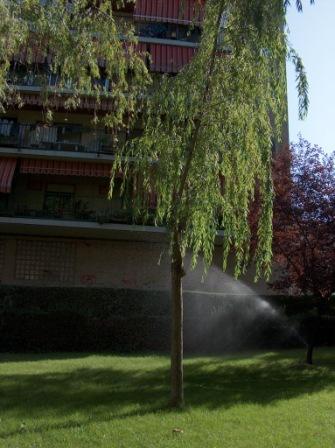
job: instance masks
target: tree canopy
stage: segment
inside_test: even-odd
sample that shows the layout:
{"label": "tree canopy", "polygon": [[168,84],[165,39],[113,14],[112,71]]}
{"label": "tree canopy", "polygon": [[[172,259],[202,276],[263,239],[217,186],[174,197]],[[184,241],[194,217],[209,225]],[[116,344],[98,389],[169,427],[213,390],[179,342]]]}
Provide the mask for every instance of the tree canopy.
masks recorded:
{"label": "tree canopy", "polygon": [[306,362],[312,364],[314,347],[317,341],[322,323],[329,323],[334,322],[332,296],[335,291],[335,174],[334,155],[327,155],[320,147],[312,145],[301,138],[299,142],[290,148],[285,148],[277,155],[274,165],[275,200],[274,205],[274,237],[273,241],[274,255],[274,260],[279,268],[278,273],[272,287],[283,292],[288,291],[291,295],[309,297],[309,311],[304,313],[300,317],[302,330],[307,344]]}
{"label": "tree canopy", "polygon": [[[125,184],[130,179],[141,194],[135,195],[135,211],[145,215],[148,208],[147,193],[157,194],[156,223],[167,225],[170,232],[179,231],[182,254],[191,249],[195,264],[199,254],[203,255],[207,267],[211,262],[214,242],[218,229],[224,229],[223,267],[231,250],[236,254],[236,275],[243,273],[250,261],[248,212],[257,188],[260,196],[261,212],[258,227],[258,242],[255,257],[258,277],[262,272],[269,275],[271,262],[272,216],[273,192],[271,174],[271,161],[274,142],[280,141],[287,117],[285,62],[289,57],[296,66],[301,117],[308,108],[307,82],[302,62],[288,43],[285,13],[291,2],[287,0],[207,0],[200,47],[192,62],[175,77],[163,76],[152,83],[143,56],[137,52],[134,27],[115,17],[115,9],[124,6],[125,1],[59,0],[0,0],[0,106],[21,105],[19,92],[8,81],[8,74],[13,61],[18,60],[30,66],[34,64],[34,54],[38,51],[48,62],[48,70],[59,77],[57,88],[45,88],[42,92],[46,109],[51,110],[50,97],[66,93],[65,107],[74,109],[80,105],[82,95],[93,95],[99,105],[100,98],[107,95],[112,101],[110,109],[102,118],[104,124],[115,130],[125,126],[130,127],[141,113],[144,125],[143,136],[120,150],[114,168],[114,174],[123,169]],[[107,92],[96,81],[100,75],[102,65],[113,89]],[[297,9],[302,10],[303,0],[295,0]],[[25,50],[24,61],[19,55]]]}
{"label": "tree canopy", "polygon": [[[157,195],[155,223],[167,226],[171,251],[172,339],[171,373],[172,383],[171,405],[179,406],[183,403],[183,305],[182,294],[183,260],[187,251],[192,253],[193,266],[202,255],[206,269],[211,263],[218,229],[223,230],[222,264],[225,269],[229,253],[235,254],[235,276],[245,272],[251,260],[255,261],[257,278],[261,275],[269,276],[272,262],[272,225],[273,185],[271,170],[272,156],[275,143],[280,142],[287,119],[286,78],[285,64],[288,57],[295,63],[301,118],[305,115],[308,104],[307,92],[308,86],[302,62],[288,44],[285,14],[290,0],[207,0],[199,48],[191,63],[177,75],[157,77],[151,85],[143,56],[137,53],[133,29],[114,19],[113,6],[122,6],[123,1],[97,0],[45,0],[41,6],[39,0],[0,0],[0,10],[6,19],[1,23],[0,60],[0,100],[5,104],[16,90],[5,82],[11,61],[24,43],[41,50],[45,56],[50,55],[50,70],[60,76],[60,83],[55,92],[44,89],[44,102],[47,108],[49,94],[59,94],[71,79],[71,92],[67,92],[66,106],[76,108],[80,103],[81,95],[94,94],[98,103],[102,95],[109,95],[114,103],[103,120],[106,125],[115,130],[132,124],[140,116],[144,125],[143,135],[118,149],[111,177],[111,196],[116,174],[123,173],[123,190],[129,183],[134,190],[134,214],[148,217],[149,195]],[[260,211],[257,226],[257,238],[254,255],[250,251],[251,231],[249,217],[256,191],[259,197]],[[112,90],[108,93],[92,88],[99,73],[99,60],[103,61],[107,75],[112,82]],[[296,0],[297,9],[302,9],[302,0]],[[28,63],[32,62],[28,52]]]}
{"label": "tree canopy", "polygon": [[335,174],[334,155],[328,155],[317,146],[313,146],[305,140],[301,139],[297,144],[292,146],[290,150],[283,150],[278,156],[275,162],[274,172],[276,196],[274,210],[274,252],[275,260],[282,269],[280,278],[274,283],[274,287],[282,290],[290,288],[295,294],[309,295],[318,300],[329,301],[331,296],[335,291]]}
{"label": "tree canopy", "polygon": [[[189,249],[193,254],[193,264],[199,255],[203,255],[207,267],[211,263],[217,230],[224,229],[223,268],[226,264],[228,255],[232,250],[236,258],[236,275],[243,273],[250,262],[250,231],[248,214],[256,189],[260,194],[261,210],[258,226],[258,241],[255,257],[258,275],[269,275],[272,257],[272,209],[273,191],[271,173],[273,142],[280,141],[286,120],[286,78],[285,65],[287,57],[291,57],[297,66],[301,116],[305,114],[307,106],[307,82],[301,60],[288,45],[286,33],[285,10],[289,2],[274,0],[261,1],[209,0],[206,4],[206,12],[200,48],[191,63],[176,77],[164,77],[157,82],[158,86],[149,97],[144,112],[144,135],[120,150],[114,169],[115,174],[121,169],[136,179],[138,190],[157,193],[156,223],[166,224],[171,232],[179,231],[182,255]],[[135,200],[135,210],[144,215],[148,207],[146,194],[138,194]]]}
{"label": "tree canopy", "polygon": [[[103,116],[103,124],[115,130],[124,126],[130,126],[138,111],[143,92],[151,81],[144,59],[136,50],[136,39],[134,35],[134,28],[124,21],[115,19],[115,9],[123,5],[124,1],[107,1],[75,0],[71,2],[60,0],[0,0],[0,106],[3,110],[9,105],[21,106],[19,92],[8,80],[9,69],[15,60],[38,74],[39,67],[35,60],[37,54],[48,63],[49,73],[57,75],[57,88],[51,89],[46,86],[42,91],[44,108],[52,112],[51,98],[55,95],[66,94],[64,104],[67,109],[75,109],[80,106],[82,95],[91,95],[96,99],[97,109],[102,96],[111,100],[110,110]],[[107,92],[97,81],[101,75],[101,66],[105,75],[110,81],[111,89]]]}

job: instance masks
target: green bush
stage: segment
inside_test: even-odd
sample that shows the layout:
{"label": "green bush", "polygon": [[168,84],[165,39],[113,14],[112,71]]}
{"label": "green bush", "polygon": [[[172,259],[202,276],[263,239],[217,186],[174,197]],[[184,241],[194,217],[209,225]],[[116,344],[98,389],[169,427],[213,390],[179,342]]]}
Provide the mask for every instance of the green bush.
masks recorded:
{"label": "green bush", "polygon": [[[0,351],[120,351],[124,352],[137,351],[168,351],[170,338],[170,302],[168,292],[159,291],[121,290],[97,288],[16,287],[12,286],[0,286]],[[242,307],[236,307],[236,297],[229,297],[203,296],[199,294],[185,294],[185,314],[184,331],[186,352],[220,352],[254,348],[275,348],[301,345],[301,341],[285,318],[278,319],[278,315],[265,317],[256,315],[250,320],[241,319],[248,310],[248,300]],[[309,299],[298,299],[278,297],[271,299],[272,305],[288,316],[301,315],[313,307]],[[325,326],[321,330],[321,342],[329,344],[335,343],[334,331]]]}

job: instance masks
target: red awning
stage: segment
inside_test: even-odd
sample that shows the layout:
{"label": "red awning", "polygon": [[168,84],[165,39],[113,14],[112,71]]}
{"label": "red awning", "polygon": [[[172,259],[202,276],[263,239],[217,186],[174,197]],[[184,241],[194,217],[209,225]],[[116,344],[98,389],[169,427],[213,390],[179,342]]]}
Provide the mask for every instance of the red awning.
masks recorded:
{"label": "red awning", "polygon": [[97,177],[110,177],[111,170],[111,166],[110,164],[73,161],[74,162],[40,159],[22,159],[20,166],[20,172],[28,174],[43,174],[66,175],[74,176]]}
{"label": "red awning", "polygon": [[151,71],[155,72],[168,73],[176,73],[180,71],[186,64],[190,62],[196,51],[196,48],[190,47],[186,47],[162,44],[149,44],[148,51],[151,56]]}
{"label": "red awning", "polygon": [[183,24],[191,24],[193,21],[197,23],[202,22],[204,14],[204,0],[199,1],[197,0],[137,0],[136,3],[134,16],[135,20],[142,21],[148,21],[167,22]]}
{"label": "red awning", "polygon": [[[139,42],[135,46],[125,44],[126,50],[131,47],[145,60],[145,54],[148,53],[151,55],[151,59],[150,70],[154,72],[169,73],[177,73],[191,60],[197,50],[197,47],[192,47],[159,43]],[[106,104],[111,107],[113,101],[111,100],[101,98],[101,103],[96,105],[95,98],[89,99],[94,107],[95,104],[98,109],[106,110]],[[82,102],[83,108],[89,108],[86,101],[83,97]],[[101,66],[105,66],[105,61],[101,59],[99,62]]]}
{"label": "red awning", "polygon": [[0,193],[10,193],[14,174],[17,162],[17,159],[11,158],[1,158],[0,161]]}

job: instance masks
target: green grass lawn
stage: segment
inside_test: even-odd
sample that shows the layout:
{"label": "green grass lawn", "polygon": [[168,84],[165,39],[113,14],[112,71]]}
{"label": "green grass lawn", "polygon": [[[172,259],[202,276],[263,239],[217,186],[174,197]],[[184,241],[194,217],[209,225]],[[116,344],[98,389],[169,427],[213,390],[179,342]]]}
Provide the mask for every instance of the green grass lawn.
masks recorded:
{"label": "green grass lawn", "polygon": [[[267,448],[276,447],[309,448],[335,448],[335,349],[318,349],[315,358],[317,366],[309,367],[302,364],[303,351],[292,351],[250,354],[222,357],[204,357],[190,358],[185,361],[185,392],[187,403],[183,411],[172,411],[166,408],[169,392],[169,359],[162,356],[130,356],[74,354],[28,355],[0,355],[0,447],[126,447],[199,447],[203,448],[226,447]],[[184,432],[173,432],[173,428],[179,428]]]}

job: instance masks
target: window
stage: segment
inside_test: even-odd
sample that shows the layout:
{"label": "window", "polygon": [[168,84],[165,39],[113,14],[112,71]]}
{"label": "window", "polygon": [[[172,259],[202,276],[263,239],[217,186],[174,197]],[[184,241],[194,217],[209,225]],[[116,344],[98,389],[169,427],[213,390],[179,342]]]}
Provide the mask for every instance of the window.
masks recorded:
{"label": "window", "polygon": [[93,88],[96,88],[97,90],[108,91],[110,90],[110,82],[106,75],[101,75],[101,77],[99,78],[95,78],[92,83],[93,84]]}
{"label": "window", "polygon": [[15,119],[7,118],[4,118],[0,119],[0,137],[9,137],[12,133],[16,121]]}
{"label": "window", "polygon": [[57,137],[57,128],[54,126],[49,126],[45,124],[39,123],[35,125],[37,126],[33,126],[31,127],[30,136],[30,144],[35,145],[40,145],[44,146],[49,144],[56,143]]}
{"label": "window", "polygon": [[139,36],[157,38],[163,38],[163,39],[168,37],[168,24],[160,23],[139,23],[137,26],[137,32]]}
{"label": "window", "polygon": [[57,185],[49,184],[45,193],[44,200],[44,210],[47,216],[51,216],[59,218],[65,218],[72,217],[74,209],[74,186],[68,185]]}
{"label": "window", "polygon": [[132,128],[134,129],[127,130],[126,135],[126,141],[141,137],[143,134],[143,129],[137,128]]}
{"label": "window", "polygon": [[167,23],[147,23],[137,23],[137,34],[141,37],[147,37],[160,39],[164,39],[179,40],[196,43],[200,41],[201,31],[199,27]]}
{"label": "window", "polygon": [[29,240],[17,240],[16,267],[16,279],[20,280],[41,281],[52,281],[64,283],[71,283],[74,279],[75,257],[76,244],[71,242],[55,241]]}
{"label": "window", "polygon": [[59,142],[74,143],[80,143],[81,141],[81,131],[82,133],[81,125],[69,124],[65,125],[57,125],[57,141]]}
{"label": "window", "polygon": [[15,146],[18,144],[19,140],[19,126],[15,118],[4,118],[0,119],[0,145],[2,144],[8,146]]}
{"label": "window", "polygon": [[44,188],[44,180],[37,178],[35,177],[37,176],[29,176],[27,184],[27,189],[33,191],[42,191]]}
{"label": "window", "polygon": [[8,210],[8,194],[2,193],[0,193],[0,215],[6,213]]}
{"label": "window", "polygon": [[110,187],[109,183],[99,184],[98,190],[99,196],[101,196],[105,198],[107,198],[109,191]]}

